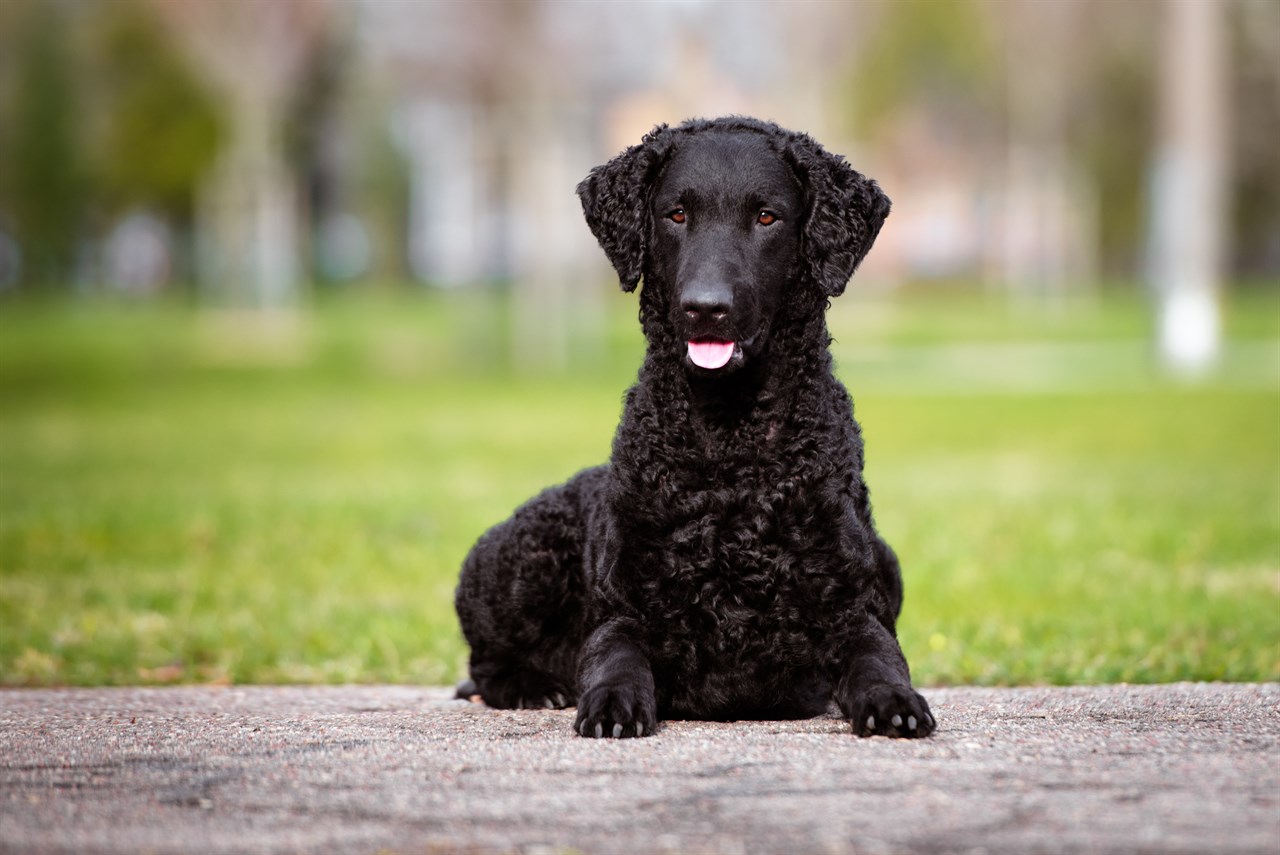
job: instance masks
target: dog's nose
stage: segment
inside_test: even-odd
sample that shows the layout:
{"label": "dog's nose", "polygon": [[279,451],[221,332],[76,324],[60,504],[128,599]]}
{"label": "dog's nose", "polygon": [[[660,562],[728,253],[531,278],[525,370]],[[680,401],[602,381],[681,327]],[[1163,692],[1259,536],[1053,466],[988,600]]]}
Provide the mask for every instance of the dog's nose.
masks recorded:
{"label": "dog's nose", "polygon": [[681,307],[691,321],[699,323],[718,322],[727,317],[732,308],[732,290],[724,283],[714,282],[696,282],[685,288],[682,294]]}

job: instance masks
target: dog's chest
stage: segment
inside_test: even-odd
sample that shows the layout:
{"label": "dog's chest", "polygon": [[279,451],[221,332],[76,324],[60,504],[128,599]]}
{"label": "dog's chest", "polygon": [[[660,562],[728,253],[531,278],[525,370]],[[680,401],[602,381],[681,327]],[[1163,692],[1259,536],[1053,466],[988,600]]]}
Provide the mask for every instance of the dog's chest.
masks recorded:
{"label": "dog's chest", "polygon": [[731,484],[724,480],[702,490],[687,490],[652,544],[655,548],[640,586],[652,618],[663,627],[674,644],[695,643],[706,651],[722,650],[737,655],[780,634],[809,631],[824,594],[850,563],[842,554],[840,514],[816,498],[821,492],[792,473],[758,471]]}
{"label": "dog's chest", "polygon": [[700,426],[650,412],[643,395],[621,430],[614,464],[625,503],[615,504],[631,557],[627,600],[639,607],[657,636],[653,641],[672,658],[697,657],[688,668],[733,669],[750,660],[795,655],[829,611],[831,593],[846,586],[861,543],[851,501],[858,476],[857,438],[850,413],[839,407],[796,401],[794,408],[775,407],[737,422],[731,429]]}

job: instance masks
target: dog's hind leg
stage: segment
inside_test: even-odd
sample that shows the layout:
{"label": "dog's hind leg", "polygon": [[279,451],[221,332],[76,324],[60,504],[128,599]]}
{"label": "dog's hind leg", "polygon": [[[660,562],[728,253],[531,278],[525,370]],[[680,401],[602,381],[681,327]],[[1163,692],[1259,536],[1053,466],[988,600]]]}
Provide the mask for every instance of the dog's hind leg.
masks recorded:
{"label": "dog's hind leg", "polygon": [[526,663],[509,660],[504,665],[494,661],[477,660],[473,657],[470,666],[472,677],[469,681],[474,687],[473,695],[477,694],[491,707],[502,709],[560,709],[576,705],[577,698],[571,683]]}
{"label": "dog's hind leg", "polygon": [[576,520],[576,504],[562,487],[547,491],[518,510],[514,516],[483,535],[464,562],[455,601],[461,627],[471,648],[469,680],[459,685],[459,693],[479,694],[488,705],[499,708],[561,708],[577,704],[576,676],[578,655],[583,639],[583,588],[581,524]]}

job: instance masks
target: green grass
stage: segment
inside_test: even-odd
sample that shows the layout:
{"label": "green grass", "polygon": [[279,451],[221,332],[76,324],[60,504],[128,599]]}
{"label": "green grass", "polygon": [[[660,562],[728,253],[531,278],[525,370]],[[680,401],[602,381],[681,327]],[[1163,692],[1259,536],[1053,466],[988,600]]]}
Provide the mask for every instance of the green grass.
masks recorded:
{"label": "green grass", "polygon": [[[456,678],[466,657],[450,604],[459,563],[476,536],[539,488],[603,459],[641,349],[630,297],[608,300],[604,333],[574,341],[568,371],[558,377],[507,371],[503,336],[510,314],[502,303],[471,296],[323,301],[296,323],[265,324],[164,306],[0,304],[0,683],[14,685],[186,682],[444,682]],[[1140,299],[1100,296],[1048,309],[965,295],[914,294],[838,301],[831,319],[842,373],[853,391],[868,443],[868,474],[880,527],[903,559],[908,596],[899,634],[921,684],[1280,679],[1280,303],[1275,291],[1238,294],[1227,306],[1231,342],[1219,371],[1199,384],[1163,378],[1144,344],[1150,322]]]}

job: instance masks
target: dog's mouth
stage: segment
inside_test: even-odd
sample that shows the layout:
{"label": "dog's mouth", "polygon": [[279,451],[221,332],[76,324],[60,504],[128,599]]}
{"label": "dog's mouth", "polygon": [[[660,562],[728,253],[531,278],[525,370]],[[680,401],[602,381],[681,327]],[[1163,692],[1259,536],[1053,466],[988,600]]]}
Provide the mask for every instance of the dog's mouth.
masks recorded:
{"label": "dog's mouth", "polygon": [[737,342],[713,339],[696,339],[688,341],[688,361],[698,368],[710,372],[718,372],[743,361],[742,347]]}

